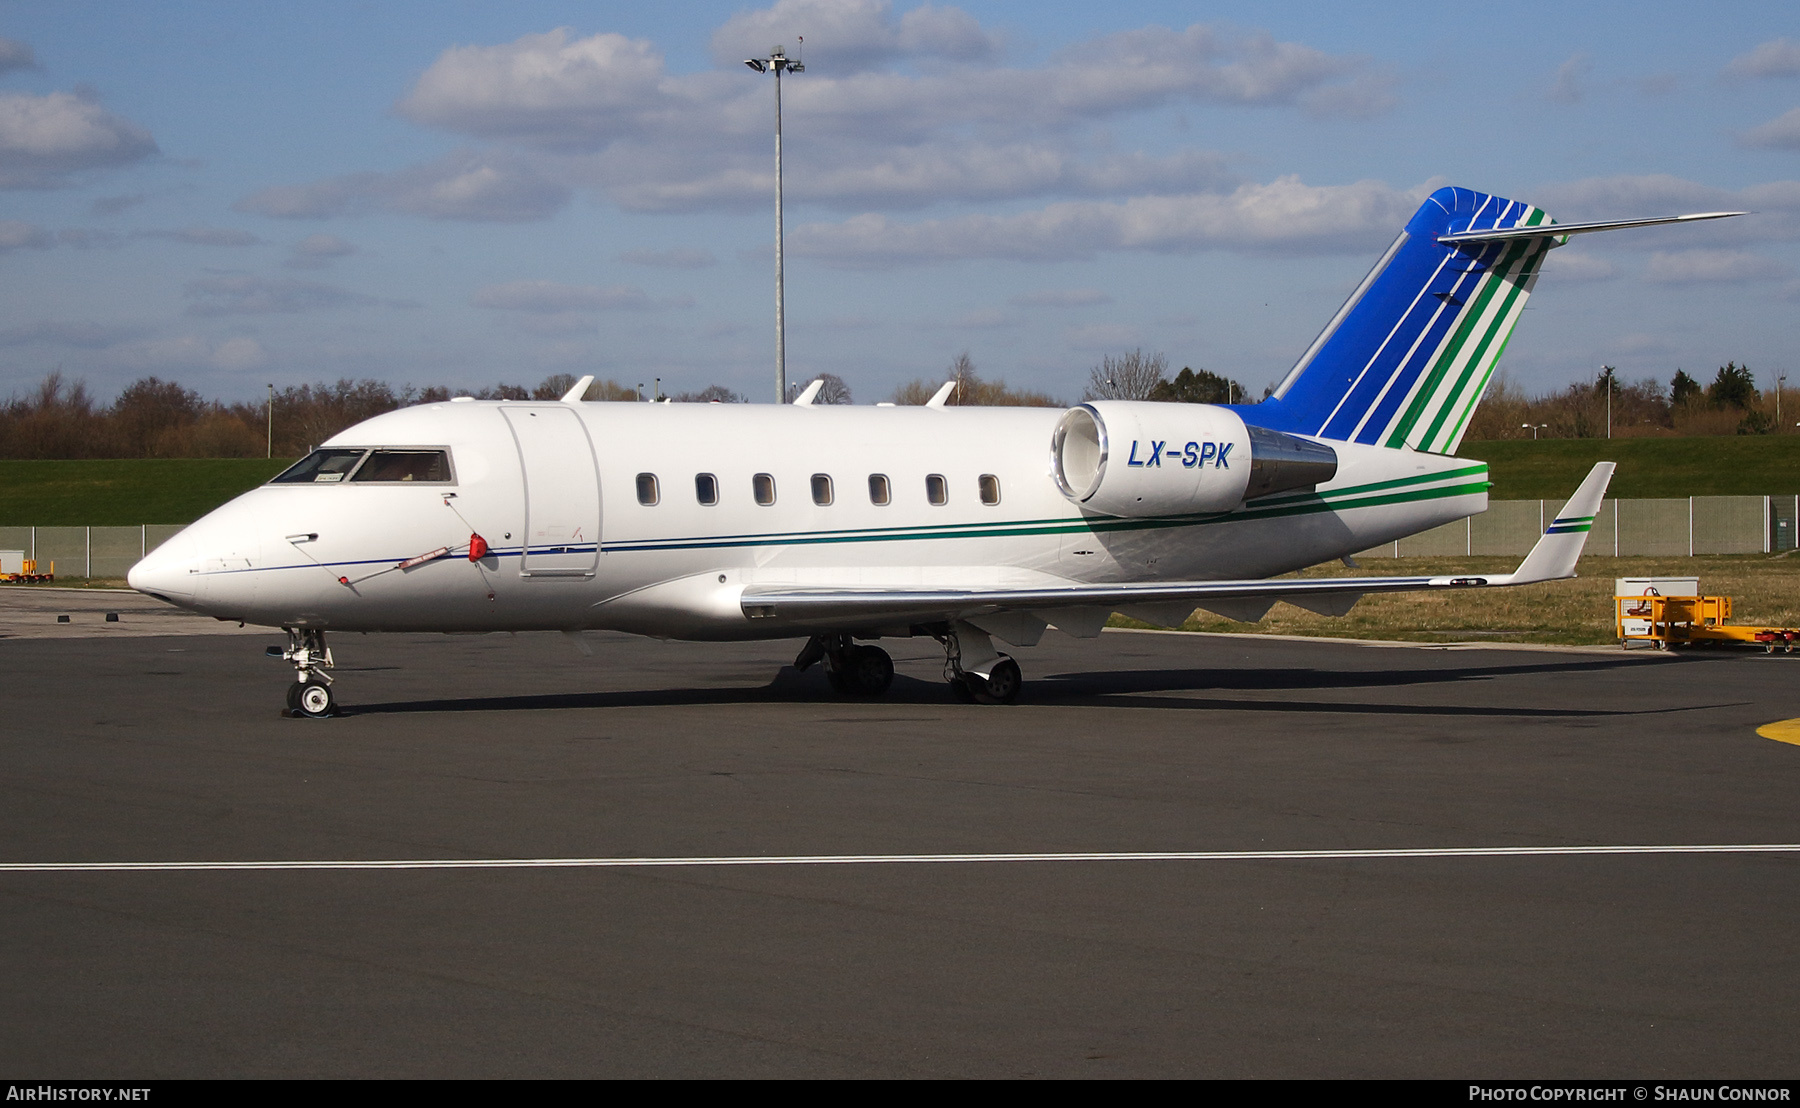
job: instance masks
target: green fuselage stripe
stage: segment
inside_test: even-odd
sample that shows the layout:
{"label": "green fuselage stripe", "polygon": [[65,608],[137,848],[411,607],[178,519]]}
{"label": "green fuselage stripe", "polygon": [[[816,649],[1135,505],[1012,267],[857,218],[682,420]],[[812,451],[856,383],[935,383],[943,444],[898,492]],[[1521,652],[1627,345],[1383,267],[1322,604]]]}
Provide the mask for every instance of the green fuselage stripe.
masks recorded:
{"label": "green fuselage stripe", "polygon": [[[737,536],[728,538],[643,540],[604,544],[603,551],[614,553],[731,548],[777,545],[820,545],[883,541],[908,541],[1158,530],[1277,518],[1446,498],[1485,492],[1486,480],[1462,484],[1375,494],[1375,490],[1402,482],[1380,482],[1343,492],[1357,495],[1334,494],[1330,500],[1321,498],[1223,513],[1172,518],[1140,519],[1110,518],[1045,520],[984,527],[966,525],[908,531],[902,528],[836,532],[808,532]],[[1451,476],[1477,471],[1485,472],[1485,466]]]}

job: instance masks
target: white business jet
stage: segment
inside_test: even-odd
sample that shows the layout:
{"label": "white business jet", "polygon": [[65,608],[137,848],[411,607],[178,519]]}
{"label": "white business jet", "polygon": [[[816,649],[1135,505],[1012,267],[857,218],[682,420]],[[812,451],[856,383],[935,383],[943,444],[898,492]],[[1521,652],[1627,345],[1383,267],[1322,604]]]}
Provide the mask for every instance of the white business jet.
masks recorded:
{"label": "white business jet", "polygon": [[464,397],[383,414],[344,431],[279,476],[190,525],[130,570],[132,587],[198,613],[286,629],[289,647],[270,649],[295,666],[288,710],[315,718],[335,712],[327,631],[451,632],[609,629],[687,640],[805,639],[796,667],[821,663],[833,689],[850,696],[879,696],[892,682],[892,661],[872,640],[929,634],[943,645],[951,689],[976,702],[1013,702],[1022,670],[994,641],[1029,648],[1049,629],[1094,638],[1115,610],[1160,625],[1179,625],[1197,606],[1237,620],[1258,621],[1277,600],[1341,616],[1365,593],[1507,586],[1571,576],[1614,466],[1597,464],[1514,574],[1269,580],[1486,510],[1487,466],[1453,456],[1548,252],[1571,234],[1742,214],[1718,213],[1589,224],[1552,224],[1539,208],[1464,189],[1444,188],[1426,202],[1268,400],[1250,406],[1098,401],[1063,410],[947,406],[948,385],[926,406],[815,407],[816,383],[791,406],[583,403],[587,378],[559,402],[483,402]]}

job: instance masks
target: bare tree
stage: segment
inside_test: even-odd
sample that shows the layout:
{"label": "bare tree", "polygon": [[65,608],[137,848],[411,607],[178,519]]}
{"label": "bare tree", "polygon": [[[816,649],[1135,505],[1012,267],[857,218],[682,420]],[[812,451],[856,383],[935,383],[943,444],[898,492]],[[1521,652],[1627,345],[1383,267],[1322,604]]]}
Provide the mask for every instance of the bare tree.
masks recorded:
{"label": "bare tree", "polygon": [[686,392],[678,394],[672,398],[679,403],[744,403],[747,399],[725,386],[715,384],[697,392]]}
{"label": "bare tree", "polygon": [[1139,348],[1119,357],[1105,356],[1101,363],[1090,371],[1090,382],[1083,396],[1084,400],[1114,399],[1119,400],[1147,400],[1166,377],[1167,363],[1165,356],[1160,352],[1147,356]]}
{"label": "bare tree", "polygon": [[[1066,407],[1060,399],[1034,391],[1010,388],[1003,379],[991,382],[983,381],[976,371],[969,354],[965,352],[956,358],[949,369],[950,379],[956,384],[946,403],[961,406],[1017,406]],[[902,405],[923,405],[942,387],[941,382],[919,379],[902,386],[892,395],[892,402]]]}
{"label": "bare tree", "polygon": [[823,381],[820,390],[812,403],[824,405],[844,405],[853,403],[850,387],[840,376],[830,373],[823,373],[810,380],[790,382],[787,392],[787,402],[792,403],[816,380]]}

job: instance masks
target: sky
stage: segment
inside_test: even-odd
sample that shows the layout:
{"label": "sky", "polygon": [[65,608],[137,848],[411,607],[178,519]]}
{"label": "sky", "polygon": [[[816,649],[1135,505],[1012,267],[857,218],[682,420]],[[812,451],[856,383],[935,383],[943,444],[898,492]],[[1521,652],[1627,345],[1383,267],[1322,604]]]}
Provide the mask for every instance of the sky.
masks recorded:
{"label": "sky", "polygon": [[1279,380],[1429,192],[1450,183],[1540,205],[1561,222],[1735,209],[1756,214],[1715,223],[1584,236],[1553,253],[1501,366],[1527,392],[1551,391],[1615,365],[1622,378],[1710,377],[1727,359],[1751,366],[1763,388],[1791,369],[1800,303],[1800,5],[1765,3],[1671,4],[979,3],[789,0],[758,8],[732,3],[480,2],[0,2],[0,395],[23,394],[56,369],[105,400],[149,374],[228,400],[256,400],[266,388],[348,377],[467,389],[570,372],[691,392],[718,383],[760,401],[774,396],[774,80],[742,65],[781,44],[806,67],[782,81],[788,379],[836,372],[868,403],[917,378],[937,379],[966,351],[983,377],[1075,400],[1100,359],[1137,349],[1239,379],[1254,394]]}

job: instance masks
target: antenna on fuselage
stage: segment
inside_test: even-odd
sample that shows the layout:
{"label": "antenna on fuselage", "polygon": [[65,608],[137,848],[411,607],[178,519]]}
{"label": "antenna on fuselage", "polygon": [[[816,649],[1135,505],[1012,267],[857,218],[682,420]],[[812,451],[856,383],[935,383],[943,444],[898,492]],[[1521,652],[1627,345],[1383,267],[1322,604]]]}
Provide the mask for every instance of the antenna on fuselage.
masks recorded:
{"label": "antenna on fuselage", "polygon": [[584,400],[587,392],[595,380],[595,375],[587,375],[580,378],[561,398],[561,402],[568,403],[576,403]]}

